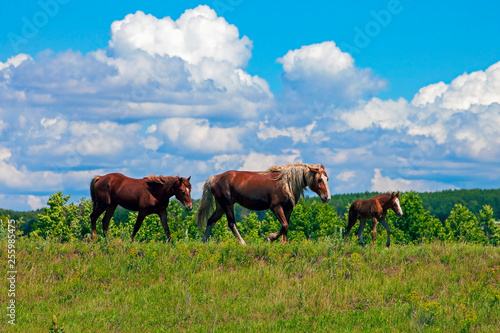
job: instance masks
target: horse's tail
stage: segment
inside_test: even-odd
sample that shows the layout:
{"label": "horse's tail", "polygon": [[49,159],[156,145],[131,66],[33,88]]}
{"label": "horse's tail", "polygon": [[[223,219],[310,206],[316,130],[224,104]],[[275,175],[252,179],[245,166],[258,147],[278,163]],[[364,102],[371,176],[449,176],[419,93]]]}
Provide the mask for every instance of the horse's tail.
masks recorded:
{"label": "horse's tail", "polygon": [[95,195],[95,185],[97,181],[102,177],[97,175],[91,180],[90,187],[90,189],[91,199],[93,203],[93,209],[95,209],[97,203]]}
{"label": "horse's tail", "polygon": [[348,215],[348,218],[347,225],[352,227],[356,222],[357,220],[358,214],[355,203],[351,204]]}
{"label": "horse's tail", "polygon": [[203,232],[207,225],[207,219],[214,213],[213,196],[211,189],[212,183],[216,176],[210,176],[204,184],[202,197],[200,201],[200,204],[197,210],[196,217],[197,225],[200,232]]}

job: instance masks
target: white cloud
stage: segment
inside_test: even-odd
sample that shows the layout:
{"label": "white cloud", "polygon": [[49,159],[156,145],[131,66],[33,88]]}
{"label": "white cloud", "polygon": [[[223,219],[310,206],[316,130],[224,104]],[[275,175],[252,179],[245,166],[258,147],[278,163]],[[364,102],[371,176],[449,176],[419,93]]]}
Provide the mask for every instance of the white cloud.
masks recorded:
{"label": "white cloud", "polygon": [[0,71],[2,71],[5,69],[9,68],[10,66],[17,67],[23,62],[28,60],[32,60],[31,56],[21,53],[19,54],[11,57],[4,63],[0,62]]}
{"label": "white cloud", "polygon": [[239,32],[236,26],[227,23],[225,19],[217,16],[214,10],[205,5],[201,5],[195,8],[187,10],[175,21],[168,17],[159,19],[151,15],[147,15],[140,11],[126,16],[123,20],[114,22],[111,26],[111,36],[110,47],[121,55],[125,55],[134,50],[143,50],[152,56],[157,55],[181,58],[190,64],[200,64],[206,57],[217,61],[230,63],[235,68],[245,67],[251,55],[252,43],[246,36],[239,38]]}
{"label": "white cloud", "polygon": [[258,138],[264,140],[280,137],[280,136],[289,137],[292,139],[293,143],[302,142],[308,142],[311,136],[316,125],[316,121],[314,121],[310,124],[302,128],[292,127],[284,128],[280,129],[273,126],[268,126],[268,121],[264,122],[259,122],[259,130],[257,133]]}
{"label": "white cloud", "polygon": [[356,176],[356,172],[352,170],[347,170],[340,173],[335,177],[336,179],[344,182],[348,182]]}
{"label": "white cloud", "polygon": [[41,208],[44,207],[48,199],[48,197],[44,196],[40,196],[28,195],[27,198],[27,203],[31,209],[32,210],[36,210]]}
{"label": "white cloud", "polygon": [[291,50],[284,56],[278,59],[278,63],[283,64],[283,69],[287,78],[292,81],[297,80],[302,80],[306,78],[313,79],[320,77],[335,77],[344,71],[354,69],[354,60],[350,54],[342,51],[337,47],[333,41],[300,47],[301,49]]}
{"label": "white cloud", "polygon": [[407,107],[408,103],[405,99],[401,98],[396,101],[390,100],[385,100],[385,101],[375,97],[365,103],[363,101],[361,106],[351,111],[347,111],[340,116],[340,119],[346,122],[349,127],[356,130],[362,130],[374,126],[378,126],[384,129],[394,129],[409,125],[408,117],[410,112]]}
{"label": "white cloud", "polygon": [[292,103],[303,101],[338,105],[349,104],[366,95],[370,96],[378,92],[386,86],[386,82],[373,76],[370,70],[357,68],[351,55],[340,50],[333,41],[323,42],[323,43],[308,45],[295,50],[291,50],[284,56],[278,59],[279,63],[283,64],[284,74],[283,73],[285,98],[292,99]]}
{"label": "white cloud", "polygon": [[243,149],[240,140],[249,130],[249,125],[232,127],[227,128],[212,126],[208,120],[187,118],[170,118],[161,122],[158,127],[158,131],[164,134],[166,139],[175,145],[191,151],[196,151],[206,153],[216,153],[237,151]]}
{"label": "white cloud", "polygon": [[22,192],[27,190],[34,191],[40,191],[49,189],[53,190],[62,185],[61,178],[57,173],[49,171],[30,171],[24,166],[19,168],[9,160],[12,158],[12,154],[10,150],[0,146],[0,184],[7,188]]}
{"label": "white cloud", "polygon": [[440,105],[445,108],[457,110],[467,110],[473,105],[482,105],[486,106],[495,103],[500,103],[500,62],[499,62],[492,65],[484,71],[478,71],[467,74],[463,74],[452,81],[447,90],[443,93]]}
{"label": "white cloud", "polygon": [[458,189],[455,186],[435,181],[421,180],[411,180],[400,178],[396,178],[394,179],[386,176],[382,176],[380,169],[374,169],[374,175],[371,181],[371,191],[380,192],[402,191],[403,192],[411,191],[420,192],[439,191],[449,189]]}
{"label": "white cloud", "polygon": [[423,106],[434,103],[436,99],[442,97],[443,93],[449,88],[443,81],[438,83],[429,85],[422,88],[419,91],[414,97],[411,104],[417,106]]}
{"label": "white cloud", "polygon": [[[108,49],[95,50],[84,55],[70,50],[56,54],[44,53],[35,60],[19,54],[0,66],[0,71],[6,79],[0,85],[0,98],[17,108],[20,102],[29,107],[44,107],[51,111],[44,113],[44,118],[54,118],[63,113],[74,118],[87,120],[89,116],[102,119],[135,119],[172,116],[176,117],[211,116],[239,119],[255,119],[263,111],[272,107],[274,99],[267,82],[258,76],[247,73],[244,69],[251,56],[252,42],[245,36],[240,38],[238,29],[226,21],[207,6],[200,6],[188,11],[175,21],[169,17],[157,18],[139,11],[112,23],[111,38]],[[21,62],[26,65],[17,66]]]}
{"label": "white cloud", "polygon": [[242,156],[243,163],[239,169],[241,170],[256,171],[267,170],[270,166],[292,163],[299,162],[301,161],[300,152],[297,150],[288,150],[279,155],[273,154],[269,154],[257,153],[253,152],[248,154],[249,155]]}

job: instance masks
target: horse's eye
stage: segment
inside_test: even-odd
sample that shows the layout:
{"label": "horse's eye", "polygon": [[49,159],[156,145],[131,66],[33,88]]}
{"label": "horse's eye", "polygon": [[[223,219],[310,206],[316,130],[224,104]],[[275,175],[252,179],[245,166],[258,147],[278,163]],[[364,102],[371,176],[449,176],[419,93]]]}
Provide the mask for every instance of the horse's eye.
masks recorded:
{"label": "horse's eye", "polygon": [[318,181],[318,183],[321,183],[323,180],[320,178]]}

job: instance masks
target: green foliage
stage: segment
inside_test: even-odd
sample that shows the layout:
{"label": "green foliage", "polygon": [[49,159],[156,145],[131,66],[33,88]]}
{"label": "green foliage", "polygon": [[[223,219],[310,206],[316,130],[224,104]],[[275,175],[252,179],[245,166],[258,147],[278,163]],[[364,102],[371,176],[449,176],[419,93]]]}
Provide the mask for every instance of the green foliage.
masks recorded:
{"label": "green foliage", "polygon": [[[401,195],[400,200],[404,215],[398,218],[391,210],[387,217],[391,230],[391,243],[396,244],[403,244],[440,241],[464,241],[485,244],[500,245],[500,228],[495,222],[495,214],[492,206],[486,205],[480,210],[478,218],[464,206],[459,204],[454,207],[444,225],[425,208],[420,195],[412,191]],[[90,215],[92,208],[92,202],[84,198],[76,203],[69,203],[70,196],[64,196],[61,191],[49,197],[48,206],[43,209],[44,213],[39,215],[30,237],[56,238],[63,242],[91,237]],[[333,205],[323,204],[317,200],[309,198],[301,198],[292,213],[289,225],[288,238],[290,242],[330,239],[341,234],[347,224],[347,212],[350,205],[348,201],[343,209],[344,217],[340,217]],[[245,242],[263,242],[269,233],[277,232],[282,226],[271,211],[252,212],[236,206],[242,219],[237,221],[237,226]],[[195,211],[187,212],[180,202],[174,199],[170,202],[167,212],[172,241],[200,240],[201,236],[194,220]],[[135,239],[139,241],[165,241],[166,237],[159,217],[153,214],[146,217]],[[110,224],[109,236],[124,239],[130,237],[137,218],[137,212],[121,210],[118,224],[113,217]],[[227,227],[227,220],[224,214],[212,230],[211,239],[216,242],[235,238]],[[363,233],[365,241],[371,239],[372,220],[368,220]],[[376,242],[385,243],[386,236],[384,228],[379,224]],[[98,233],[102,235],[102,215],[97,223]],[[127,219],[122,217],[122,213],[128,213]],[[23,225],[22,219],[16,224]],[[364,193],[367,197],[373,193]],[[0,237],[2,232],[0,227]]]}
{"label": "green foliage", "polygon": [[7,232],[9,216],[0,216],[0,240],[3,240],[6,236]]}
{"label": "green foliage", "polygon": [[70,195],[64,196],[61,191],[60,191],[50,197],[47,203],[49,207],[44,208],[44,214],[40,214],[38,223],[34,226],[35,232],[34,236],[41,236],[47,238],[56,238],[62,241],[70,241],[81,237],[81,228],[80,221],[78,217],[79,207],[72,203],[68,205],[67,203],[70,198]]}
{"label": "green foliage", "polygon": [[[171,200],[167,209],[168,217],[168,224],[172,241],[177,241],[193,239],[199,239],[198,230],[194,218],[193,212],[187,212],[178,200]],[[157,214],[152,214],[145,217],[138,232],[135,237],[135,241],[158,241],[162,242],[166,241],[166,235],[159,217]],[[123,239],[131,237],[138,216],[138,212],[129,212],[128,218],[125,222],[118,225],[111,221],[109,229],[111,236],[118,237]]]}
{"label": "green foliage", "polygon": [[448,239],[455,241],[462,241],[482,244],[486,244],[488,241],[479,224],[478,220],[474,214],[464,206],[461,204],[456,204],[450,213],[449,217],[445,220],[445,225]]}
{"label": "green foliage", "polygon": [[500,245],[500,225],[496,223],[494,217],[494,213],[492,207],[488,205],[484,205],[482,209],[480,210],[479,215],[479,223],[483,230],[488,240],[492,245],[496,246]]}
{"label": "green foliage", "polygon": [[445,231],[441,222],[424,209],[421,198],[414,192],[412,191],[401,195],[400,199],[401,207],[403,211],[403,217],[397,217],[391,210],[388,219],[401,233],[395,232],[395,242],[406,244],[415,241],[420,241],[424,240],[428,241],[443,240],[445,237]]}
{"label": "green foliage", "polygon": [[7,216],[16,221],[17,227],[20,231],[22,231],[25,235],[30,233],[35,223],[38,222],[38,215],[43,213],[43,209],[39,209],[34,211],[28,211],[24,212],[16,211],[5,209],[0,209],[0,216]]}
{"label": "green foliage", "polygon": [[439,219],[444,222],[453,208],[455,204],[459,203],[468,208],[473,214],[478,214],[482,207],[487,204],[491,206],[495,212],[493,217],[497,220],[500,220],[500,189],[488,189],[486,190],[480,189],[448,190],[437,192],[432,192],[420,193],[423,203],[424,208],[430,211]]}
{"label": "green foliage", "polygon": [[261,240],[262,238],[259,233],[261,229],[261,221],[259,221],[258,216],[255,212],[250,212],[247,216],[243,217],[242,223],[238,225],[238,229],[243,238],[248,242],[256,242]]}

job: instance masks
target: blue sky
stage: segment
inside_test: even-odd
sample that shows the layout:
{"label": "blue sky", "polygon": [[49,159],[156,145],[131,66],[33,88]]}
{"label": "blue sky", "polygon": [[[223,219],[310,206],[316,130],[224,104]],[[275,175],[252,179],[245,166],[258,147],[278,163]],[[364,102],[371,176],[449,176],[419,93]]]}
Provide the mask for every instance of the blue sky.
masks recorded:
{"label": "blue sky", "polygon": [[411,1],[407,0],[332,2],[218,0],[205,2],[109,1],[46,0],[20,2],[5,0],[0,19],[0,207],[23,210],[44,206],[48,196],[60,190],[76,199],[88,195],[88,184],[93,175],[118,171],[137,178],[153,173],[191,175],[195,190],[192,196],[199,197],[201,185],[208,176],[231,169],[263,170],[272,165],[299,161],[324,164],[329,175],[332,193],[397,190],[433,191],[452,188],[498,188],[500,169],[500,24],[498,20],[500,5],[493,2],[437,1]]}

